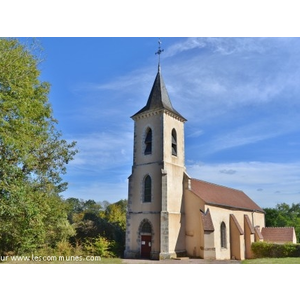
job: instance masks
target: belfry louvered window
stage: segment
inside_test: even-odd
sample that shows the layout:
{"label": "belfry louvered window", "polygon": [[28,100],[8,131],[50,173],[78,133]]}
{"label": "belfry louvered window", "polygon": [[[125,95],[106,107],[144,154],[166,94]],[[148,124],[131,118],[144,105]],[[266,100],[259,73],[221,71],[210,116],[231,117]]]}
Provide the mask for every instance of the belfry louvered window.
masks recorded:
{"label": "belfry louvered window", "polygon": [[173,129],[172,132],[172,155],[177,156],[177,134],[175,129]]}
{"label": "belfry louvered window", "polygon": [[148,175],[147,175],[144,180],[144,197],[143,202],[151,202],[151,184],[152,186],[151,177]]}
{"label": "belfry louvered window", "polygon": [[222,222],[220,227],[221,239],[221,248],[227,248],[227,244],[226,231],[226,226],[224,222]]}
{"label": "belfry louvered window", "polygon": [[148,128],[146,135],[145,142],[145,149],[144,154],[147,155],[152,153],[152,132],[151,128]]}

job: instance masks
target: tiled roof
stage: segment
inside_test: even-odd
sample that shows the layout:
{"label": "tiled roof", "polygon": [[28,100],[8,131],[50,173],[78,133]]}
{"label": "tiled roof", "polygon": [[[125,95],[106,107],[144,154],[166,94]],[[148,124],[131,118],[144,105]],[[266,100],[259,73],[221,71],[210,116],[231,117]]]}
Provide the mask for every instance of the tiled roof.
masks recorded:
{"label": "tiled roof", "polygon": [[134,117],[141,113],[162,108],[167,110],[173,113],[179,117],[184,121],[186,121],[186,119],[179,114],[173,107],[168,94],[164,81],[159,68],[158,72],[154,81],[146,106],[145,106],[139,111],[134,115],[131,117]]}
{"label": "tiled roof", "polygon": [[191,179],[191,190],[198,196],[207,204],[217,206],[219,206],[244,210],[264,212],[265,211],[261,208],[242,191],[218,185],[200,180],[195,179]]}
{"label": "tiled roof", "polygon": [[208,231],[213,232],[214,230],[214,228],[211,216],[209,209],[208,209],[205,214],[202,210],[201,212],[202,222],[204,231]]}
{"label": "tiled roof", "polygon": [[273,242],[293,242],[294,230],[294,228],[292,227],[263,227],[261,231],[264,241]]}

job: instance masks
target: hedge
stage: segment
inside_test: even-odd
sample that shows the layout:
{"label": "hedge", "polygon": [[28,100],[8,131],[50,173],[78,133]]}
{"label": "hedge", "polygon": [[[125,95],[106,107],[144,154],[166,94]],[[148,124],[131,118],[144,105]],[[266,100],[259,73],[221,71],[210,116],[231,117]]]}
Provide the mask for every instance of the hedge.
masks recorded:
{"label": "hedge", "polygon": [[260,258],[269,257],[273,258],[286,257],[300,257],[300,244],[287,243],[285,244],[276,244],[265,242],[256,242],[252,243],[251,248],[255,258]]}

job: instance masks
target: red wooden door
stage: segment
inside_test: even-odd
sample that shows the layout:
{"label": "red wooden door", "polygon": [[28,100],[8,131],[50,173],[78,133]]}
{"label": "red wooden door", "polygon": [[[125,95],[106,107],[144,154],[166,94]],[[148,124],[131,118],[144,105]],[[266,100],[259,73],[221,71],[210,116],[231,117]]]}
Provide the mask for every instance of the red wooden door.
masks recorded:
{"label": "red wooden door", "polygon": [[141,238],[141,257],[149,259],[150,258],[151,248],[151,235],[142,235]]}

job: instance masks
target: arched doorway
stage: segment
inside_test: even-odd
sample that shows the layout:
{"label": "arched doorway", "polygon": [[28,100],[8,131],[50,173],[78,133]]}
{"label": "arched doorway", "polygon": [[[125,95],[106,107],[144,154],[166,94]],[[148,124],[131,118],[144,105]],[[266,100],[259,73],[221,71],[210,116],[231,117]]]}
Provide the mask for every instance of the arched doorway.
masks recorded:
{"label": "arched doorway", "polygon": [[151,257],[152,237],[152,228],[150,223],[146,220],[144,220],[141,224],[140,228],[141,244],[141,258],[143,258],[150,259]]}

